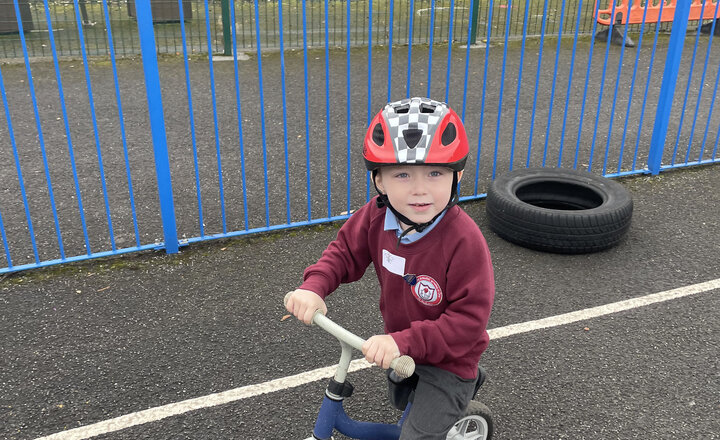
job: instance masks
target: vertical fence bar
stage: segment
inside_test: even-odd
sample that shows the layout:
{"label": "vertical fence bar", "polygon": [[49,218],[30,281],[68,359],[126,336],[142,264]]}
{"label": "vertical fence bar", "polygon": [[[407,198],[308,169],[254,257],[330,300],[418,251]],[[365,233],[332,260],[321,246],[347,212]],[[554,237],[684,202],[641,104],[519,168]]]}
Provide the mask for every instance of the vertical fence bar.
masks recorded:
{"label": "vertical fence bar", "polygon": [[[386,101],[389,102],[391,101],[392,89],[392,65],[393,43],[394,19],[394,0],[390,0],[389,22],[388,49],[388,69],[387,92],[387,97]],[[368,119],[368,124],[369,124],[372,113],[369,108]]]}
{"label": "vertical fence bar", "polygon": [[[471,30],[472,22],[468,21],[468,37],[466,46],[465,63],[465,70],[463,92],[463,98],[462,113],[461,118],[464,123],[465,121],[466,111],[467,97],[468,85],[469,73],[470,49],[472,45],[471,40]],[[477,3],[477,0],[470,0],[471,4],[471,9],[474,8],[474,4]]]}
{"label": "vertical fence bar", "polygon": [[436,0],[431,0],[431,9],[430,13],[431,15],[430,19],[429,36],[428,68],[427,87],[427,91],[426,96],[429,97],[431,96],[432,70],[433,45],[434,41],[434,34],[435,12],[435,4]]}
{"label": "vertical fence bar", "polygon": [[[644,8],[641,24],[638,42],[636,50],[636,54],[628,101],[625,118],[622,137],[618,159],[617,173],[621,173],[622,159],[624,152],[628,123],[633,101],[633,97],[639,61],[641,51],[648,8]],[[634,166],[630,169],[634,170]]]}
{"label": "vertical fence bar", "polygon": [[110,56],[114,82],[114,86],[118,111],[119,124],[121,135],[126,174],[126,178],[128,182],[128,189],[136,246],[140,247],[140,238],[137,217],[134,195],[128,151],[127,142],[122,103],[120,92],[114,43],[107,1],[103,1],[102,3],[108,42],[108,51]]}
{"label": "vertical fence bar", "polygon": [[489,0],[488,25],[486,28],[487,32],[486,40],[488,43],[485,48],[484,70],[483,77],[483,82],[480,117],[479,124],[478,133],[476,170],[475,171],[474,195],[478,196],[479,169],[482,149],[481,149],[483,129],[484,115],[486,95],[487,85],[487,75],[490,45],[489,43],[491,38],[491,27],[493,12],[493,0]]}
{"label": "vertical fence bar", "polygon": [[519,64],[518,79],[516,91],[515,109],[512,134],[511,143],[509,163],[509,170],[512,171],[513,169],[518,119],[521,89],[522,83],[523,70],[526,47],[527,28],[530,6],[530,2],[526,2],[523,20],[523,33],[521,41],[521,47]]}
{"label": "vertical fence bar", "polygon": [[332,205],[331,182],[331,169],[330,146],[331,141],[330,137],[331,133],[330,126],[330,93],[329,86],[330,82],[329,65],[329,53],[328,18],[329,0],[324,0],[324,7],[325,24],[324,28],[325,32],[325,93],[326,119],[326,168],[327,190],[327,216],[328,218],[332,217]]}
{"label": "vertical fence bar", "polygon": [[[698,162],[702,162],[702,157],[704,153],[707,139],[708,132],[710,125],[714,105],[716,101],[717,96],[718,86],[720,82],[720,66],[717,72],[714,86],[713,93],[710,103],[710,107],[709,112],[707,119],[700,150],[698,157]],[[711,26],[711,30],[710,35],[714,35],[715,27],[718,22],[714,21]],[[708,47],[708,55],[710,51],[710,47]],[[716,4],[720,6],[720,1]],[[717,15],[717,6],[715,14]]]}
{"label": "vertical fence bar", "polygon": [[503,49],[502,71],[500,81],[498,104],[498,111],[496,127],[494,154],[494,158],[492,172],[492,179],[494,180],[496,173],[498,153],[499,143],[499,139],[501,131],[501,123],[505,76],[506,71],[508,40],[511,20],[512,4],[512,0],[509,0],[507,5],[506,14],[505,33]]}
{"label": "vertical fence bar", "polygon": [[28,52],[18,0],[13,0],[18,26],[18,32],[20,36],[28,81],[28,85],[33,106],[35,120],[39,143],[43,160],[44,171],[47,183],[49,199],[53,216],[59,251],[61,259],[65,259],[64,247],[62,239],[52,183],[47,155],[38,106]]}
{"label": "vertical fence bar", "polygon": [[[118,40],[120,41],[121,51],[124,55],[127,51],[126,42],[126,33],[122,26],[120,26],[119,29],[119,36]],[[119,2],[116,6],[115,10],[119,11],[120,10],[120,6]]]}
{"label": "vertical fence bar", "polygon": [[3,79],[2,71],[0,68],[0,95],[1,93],[8,129],[8,135],[10,139],[15,166],[24,207],[27,225],[35,261],[38,265],[40,262],[30,210],[23,176],[14,132],[12,120]]}
{"label": "vertical fence bar", "polygon": [[[363,21],[363,27],[362,25],[363,33],[363,37],[358,40],[360,41],[364,41],[365,36],[364,32],[366,28],[365,25],[366,9],[366,3],[363,2],[363,15],[362,13]],[[355,16],[356,24],[359,23],[359,14],[361,8],[357,7],[355,12]],[[349,27],[352,22],[349,16],[346,23]],[[358,39],[358,32],[356,27],[355,34],[355,38]],[[333,14],[334,19],[333,20],[335,26],[335,18],[336,14]],[[371,34],[369,37],[371,38]]]}
{"label": "vertical fence bar", "polygon": [[450,7],[449,27],[448,32],[448,47],[447,66],[446,79],[445,96],[444,101],[449,103],[449,95],[450,79],[452,60],[453,31],[453,24],[454,14],[455,0],[451,0]]}
{"label": "vertical fence bar", "polygon": [[[368,85],[367,89],[368,93],[368,102],[367,109],[368,121],[369,123],[372,106],[372,75],[369,73],[372,72],[372,59],[373,41],[372,37],[373,23],[373,4],[372,0],[369,0],[369,8],[368,15],[369,19],[368,26],[368,73]],[[348,9],[348,26],[350,26],[350,12]],[[350,34],[348,31],[348,38]],[[351,0],[345,0],[349,2]],[[348,44],[348,48],[350,47]]]}
{"label": "vertical fence bar", "polygon": [[411,82],[411,68],[412,52],[413,42],[414,20],[414,0],[410,0],[409,10],[408,39],[408,62],[407,69],[406,92],[406,98],[410,98]]}
{"label": "vertical fence bar", "polygon": [[310,135],[309,122],[309,96],[308,73],[308,54],[307,33],[306,0],[302,0],[303,51],[304,93],[305,127],[306,166],[306,180],[307,202],[307,218],[309,222],[312,218],[311,172],[310,159],[310,143],[309,139]]}
{"label": "vertical fence bar", "polygon": [[150,0],[136,0],[136,6],[137,22],[141,48],[145,82],[152,137],[158,188],[161,210],[166,253],[178,253],[178,241],[170,170],[160,82],[155,42],[153,25],[150,4]]}
{"label": "vertical fence bar", "polygon": [[3,220],[2,212],[0,210],[0,236],[1,236],[5,253],[8,269],[12,269],[13,265],[11,257],[5,229],[4,225]]}
{"label": "vertical fence bar", "polygon": [[[369,0],[369,16],[368,49],[368,71],[367,96],[368,100],[367,105],[367,121],[369,125],[371,117],[372,109],[372,54],[373,47],[372,38],[373,16],[373,5],[372,0]],[[348,53],[349,55],[350,43],[350,33],[348,30]],[[348,27],[350,24],[350,11],[348,8]],[[348,73],[350,66],[348,58]],[[348,140],[350,131],[348,126]],[[345,0],[349,3],[351,0]],[[348,76],[348,83],[350,78]]]}
{"label": "vertical fence bar", "polygon": [[[347,214],[350,214],[351,208],[351,147],[352,143],[351,134],[351,47],[351,4],[350,0],[346,0],[346,16],[347,20],[346,27],[346,92],[347,99],[346,108],[346,207]],[[370,92],[372,72],[371,64],[372,56],[372,32],[368,31],[368,113],[370,110],[371,96]],[[372,13],[370,13],[370,30],[372,27]],[[370,11],[372,11],[372,0],[370,2]]]}
{"label": "vertical fence bar", "polygon": [[[185,26],[183,0],[178,0],[183,56],[186,85],[189,119],[191,135],[196,191],[196,197],[198,204],[198,221],[200,236],[204,238],[204,221],[202,201],[201,183],[200,182],[198,157],[193,107],[192,92],[190,77]],[[209,57],[212,58],[212,54],[208,53]]]}
{"label": "vertical fence bar", "polygon": [[[264,31],[265,39],[265,46],[268,47],[270,46],[270,33],[266,30],[271,29],[276,30],[275,15],[268,13],[269,6],[267,4],[271,2],[263,2],[265,11],[264,10],[265,20],[265,33]],[[268,18],[270,15],[272,18],[272,25],[271,27]],[[260,29],[258,24],[258,31]]]}
{"label": "vertical fence bar", "polygon": [[56,47],[48,0],[43,0],[49,39],[58,88],[59,100],[63,117],[64,128],[67,139],[69,156],[74,182],[75,193],[77,198],[78,207],[83,233],[86,251],[87,255],[91,255],[92,253],[88,235],[83,203],[79,185],[79,177],[78,177],[75,157],[65,100]]}
{"label": "vertical fence bar", "polygon": [[[338,26],[337,21],[337,15],[334,10],[332,16],[333,42],[333,46],[336,47],[338,46],[337,37],[337,33],[335,30],[339,28],[341,29],[342,27],[342,22],[343,18],[340,14],[341,20],[340,26]],[[364,18],[364,13],[363,16]]]}
{"label": "vertical fence bar", "polygon": [[[217,112],[217,102],[212,52],[212,42],[210,26],[210,16],[209,12],[208,1],[204,1],[205,9],[206,38],[208,50],[209,76],[213,116],[215,145],[216,155],[216,160],[218,171],[218,183],[221,215],[222,229],[223,233],[227,232],[223,177],[221,156],[220,147],[220,141],[219,126]],[[245,227],[248,228],[247,213],[245,216]],[[232,25],[233,34],[235,28],[233,18],[233,27]],[[245,202],[243,206],[248,206]]]}
{"label": "vertical fence bar", "polygon": [[[699,26],[696,32],[690,66],[684,98],[679,123],[671,161],[671,165],[675,164],[676,157],[683,126],[688,98],[693,79],[693,75],[696,59],[700,33],[700,28]],[[703,2],[701,6],[701,18],[704,14],[705,2]],[[684,161],[687,162],[687,155]],[[688,145],[688,155],[690,146]],[[703,90],[701,85],[700,92]],[[712,41],[711,37],[710,41]]]}
{"label": "vertical fence bar", "polygon": [[85,39],[80,11],[78,4],[78,0],[73,0],[75,8],[75,14],[81,53],[82,56],[87,87],[89,107],[93,129],[102,190],[105,207],[106,219],[108,223],[108,229],[112,250],[116,252],[116,246],[113,227],[104,168],[104,164],[96,117],[92,85],[88,64],[87,51],[84,43]]}
{"label": "vertical fence bar", "polygon": [[[385,102],[390,102],[392,99],[392,60],[394,36],[394,0],[390,0],[389,8],[388,41],[388,63],[387,86],[387,94]],[[371,181],[371,176],[370,172],[366,172],[366,201],[370,201]],[[369,125],[373,116],[373,114],[370,103],[371,103],[371,99],[370,86],[368,89],[368,104],[367,125]],[[368,85],[370,85],[371,79],[370,69],[368,72]]]}
{"label": "vertical fence bar", "polygon": [[[232,28],[232,43],[233,63],[234,73],[237,123],[238,125],[238,143],[241,165],[241,174],[243,201],[244,229],[249,230],[249,220],[247,198],[247,192],[244,147],[244,137],[242,121],[242,108],[240,94],[240,90],[238,66],[238,50],[237,45],[236,22],[235,3],[232,1],[230,9]],[[219,142],[218,144],[218,161],[220,161]]]}
{"label": "vertical fence bar", "polygon": [[[263,69],[262,62],[259,16],[259,5],[258,0],[254,0],[255,25],[256,31],[256,48],[258,68],[258,74],[259,106],[261,121],[261,130],[263,155],[264,177],[265,205],[265,209],[266,227],[269,227],[270,216],[269,211],[269,199],[268,176],[267,148],[266,135],[266,127],[264,105]],[[236,59],[234,62],[237,63]]]}
{"label": "vertical fence bar", "polygon": [[526,167],[530,167],[535,120],[536,109],[542,64],[544,41],[546,29],[547,17],[547,12],[549,0],[545,0],[543,8],[540,43],[539,48],[535,82],[533,102],[529,132],[528,148],[526,162]]}
{"label": "vertical fence bar", "polygon": [[[234,19],[231,26],[230,11],[230,2],[235,0],[221,0],[221,16],[223,40],[223,56],[231,56],[233,47],[231,40],[235,23]],[[210,49],[207,56],[212,57],[212,52]],[[212,40],[208,34],[208,36],[208,45]],[[207,10],[207,0],[205,0]],[[181,4],[180,9],[183,9]]]}
{"label": "vertical fence bar", "polygon": [[[444,31],[443,27],[444,23],[442,17],[441,18],[442,12],[438,12],[439,16],[438,15],[439,29],[439,35],[440,39],[442,39],[443,31]],[[435,26],[431,26],[431,31],[434,35],[435,30]],[[442,8],[439,10],[441,11],[444,9]],[[436,8],[432,8],[433,10]]]}
{"label": "vertical fence bar", "polygon": [[[602,175],[605,175],[607,170],[607,163],[609,155],[609,150],[613,132],[613,125],[619,87],[622,82],[623,62],[626,44],[625,44],[627,37],[627,30],[628,23],[626,22],[622,40],[619,59],[616,79],[612,104],[611,108],[609,125],[602,171]],[[609,29],[609,34],[607,44],[611,43],[611,29]],[[607,65],[607,59],[606,57],[605,65]]]}
{"label": "vertical fence bar", "polygon": [[[577,51],[578,34],[580,25],[580,19],[582,15],[578,13],[576,23],[571,58],[569,69],[568,80],[562,126],[558,158],[557,167],[561,167],[562,165],[563,150],[567,124],[567,118],[570,98],[572,90],[572,84],[575,62]],[[579,0],[577,7],[578,12],[582,10],[582,0]]]}
{"label": "vertical fence bar", "polygon": [[479,18],[479,5],[480,1],[471,1],[471,16],[469,22],[468,45],[476,45],[477,29],[477,25]]}
{"label": "vertical fence bar", "polygon": [[[542,167],[545,167],[547,157],[550,135],[550,131],[552,123],[553,109],[558,72],[559,54],[560,56],[562,37],[562,26],[559,27],[558,34],[558,41],[557,41],[555,58],[553,79],[552,81],[548,115],[545,138],[545,142],[543,152]],[[566,7],[566,0],[563,0],[562,3],[560,17],[560,24],[564,23]]]}
{"label": "vertical fence bar", "polygon": [[315,47],[315,34],[314,30],[315,24],[316,23],[318,23],[318,29],[319,31],[321,28],[322,20],[319,20],[319,23],[318,22],[315,18],[315,8],[312,7],[312,0],[310,2],[310,9],[311,15],[310,20],[311,24],[313,27],[311,34],[311,46]]}
{"label": "vertical fence bar", "polygon": [[670,113],[675,90],[684,41],[690,9],[690,1],[679,1],[676,6],[667,55],[660,92],[648,158],[648,170],[655,175],[659,173],[667,134]]}
{"label": "vertical fence bar", "polygon": [[[587,100],[587,94],[591,72],[593,54],[595,43],[594,45],[595,39],[591,38],[590,47],[588,55],[588,63],[585,80],[578,129],[577,141],[576,145],[573,168],[577,169],[579,157],[580,147],[582,136],[585,107]],[[594,17],[598,16],[600,8],[600,2],[596,0],[595,9],[595,13]],[[595,35],[597,27],[597,21],[594,18],[591,35]],[[610,30],[608,35],[611,35]]]}
{"label": "vertical fence bar", "polygon": [[[635,170],[637,166],[637,161],[639,153],[639,144],[642,132],[644,118],[646,107],[649,88],[651,81],[658,40],[660,27],[656,22],[655,32],[650,60],[643,98],[643,103],[641,108],[640,119],[638,127],[634,153],[632,169]],[[662,16],[663,8],[665,2],[660,2],[659,16]],[[638,52],[640,49],[638,46]]]}
{"label": "vertical fence bar", "polygon": [[[700,86],[697,97],[693,121],[689,137],[685,158],[686,165],[688,162],[698,116],[699,109],[706,77],[710,53],[711,53],[713,38],[709,38],[708,44],[701,77]],[[716,20],[712,20],[710,36],[713,36],[716,24]],[[718,6],[720,6],[720,0],[716,4],[713,17],[717,17],[718,10]],[[708,121],[712,112],[712,104],[709,110]],[[698,28],[698,35],[700,31],[700,28]],[[703,143],[702,147],[704,147],[704,139]],[[703,16],[702,12],[700,16]],[[702,150],[700,155],[702,155]]]}
{"label": "vertical fence bar", "polygon": [[[603,95],[608,62],[609,50],[612,43],[612,38],[610,37],[613,33],[613,28],[614,22],[610,20],[610,24],[608,30],[608,37],[606,41],[605,55],[600,84],[600,90],[598,96],[598,102],[596,111],[594,128],[593,133],[590,150],[587,170],[591,172],[593,163],[595,147],[597,139],[599,121],[603,99]],[[613,0],[611,10],[611,17],[615,17],[616,2]]]}
{"label": "vertical fence bar", "polygon": [[291,222],[290,184],[289,165],[288,136],[287,119],[287,108],[286,95],[285,72],[284,43],[284,22],[282,0],[279,0],[278,5],[279,33],[280,54],[281,72],[281,87],[282,103],[284,152],[285,168],[286,211],[286,220],[289,225]]}

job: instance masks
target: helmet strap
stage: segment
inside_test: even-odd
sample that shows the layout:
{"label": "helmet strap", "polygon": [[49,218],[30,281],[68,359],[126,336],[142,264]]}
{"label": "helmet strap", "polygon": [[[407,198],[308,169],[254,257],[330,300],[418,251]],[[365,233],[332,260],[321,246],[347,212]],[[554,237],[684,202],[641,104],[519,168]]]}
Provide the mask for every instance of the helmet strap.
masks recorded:
{"label": "helmet strap", "polygon": [[457,190],[458,180],[458,172],[453,170],[453,180],[451,190],[450,200],[443,210],[427,222],[419,223],[414,222],[395,209],[391,204],[387,195],[381,192],[377,186],[375,178],[377,174],[378,170],[376,169],[372,171],[372,178],[375,188],[379,195],[376,203],[378,207],[386,206],[396,217],[402,224],[410,226],[402,232],[397,241],[396,248],[399,248],[402,238],[414,230],[417,232],[422,232],[431,225],[445,212],[453,206],[457,204],[459,200],[459,195]]}

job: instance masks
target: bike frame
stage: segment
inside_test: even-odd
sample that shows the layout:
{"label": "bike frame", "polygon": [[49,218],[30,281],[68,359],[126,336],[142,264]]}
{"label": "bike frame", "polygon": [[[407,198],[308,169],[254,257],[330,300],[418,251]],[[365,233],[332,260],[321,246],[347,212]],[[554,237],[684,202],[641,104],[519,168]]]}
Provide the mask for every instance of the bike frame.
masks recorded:
{"label": "bike frame", "polygon": [[411,404],[408,405],[398,423],[392,424],[377,423],[357,421],[349,417],[346,413],[344,409],[342,400],[336,400],[326,395],[321,406],[313,432],[314,439],[330,440],[334,429],[346,436],[360,440],[397,440],[400,436],[402,425],[410,409]]}
{"label": "bike frame", "polygon": [[[326,389],[325,395],[314,427],[313,434],[308,440],[318,439],[323,440],[330,440],[334,429],[346,436],[360,440],[395,440],[399,438],[403,423],[410,409],[412,404],[408,404],[397,424],[388,424],[357,421],[349,417],[345,411],[343,404],[344,397],[333,393],[330,389]],[[353,348],[360,350],[364,340],[336,324],[320,312],[316,312],[313,318],[313,323],[324,329],[338,339],[342,348],[340,361],[333,380],[337,384],[344,385],[351,360]],[[398,365],[393,362],[391,366]]]}

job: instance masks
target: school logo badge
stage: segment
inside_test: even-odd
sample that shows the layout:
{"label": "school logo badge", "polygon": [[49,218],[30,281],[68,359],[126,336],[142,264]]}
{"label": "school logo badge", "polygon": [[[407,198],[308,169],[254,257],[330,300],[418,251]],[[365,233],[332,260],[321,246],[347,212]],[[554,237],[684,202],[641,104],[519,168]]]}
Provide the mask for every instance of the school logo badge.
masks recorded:
{"label": "school logo badge", "polygon": [[439,284],[432,277],[424,275],[418,275],[416,284],[412,285],[411,290],[416,299],[422,303],[429,306],[436,306],[442,301],[443,297],[442,291]]}

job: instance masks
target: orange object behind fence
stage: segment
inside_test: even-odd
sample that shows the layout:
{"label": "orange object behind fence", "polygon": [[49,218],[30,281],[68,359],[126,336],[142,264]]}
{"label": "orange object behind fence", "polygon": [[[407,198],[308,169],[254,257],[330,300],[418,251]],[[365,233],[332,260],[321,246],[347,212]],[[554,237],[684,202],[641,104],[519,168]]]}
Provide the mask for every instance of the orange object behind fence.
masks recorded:
{"label": "orange object behind fence", "polygon": [[[612,0],[610,0],[609,5],[606,9],[597,9],[597,2],[595,5],[595,17],[598,23],[604,25],[608,26],[612,23],[617,24],[638,24],[643,22],[644,8],[648,8],[645,18],[645,23],[669,22],[673,21],[674,17],[677,0],[645,0],[643,6],[643,0],[621,0],[616,4],[613,17],[612,4]],[[711,0],[706,1],[704,11],[702,7],[703,0],[694,0],[690,7],[689,20],[700,20],[717,18],[714,16],[716,9],[716,3]],[[661,2],[665,2],[662,8],[662,16],[660,16],[660,10]]]}

